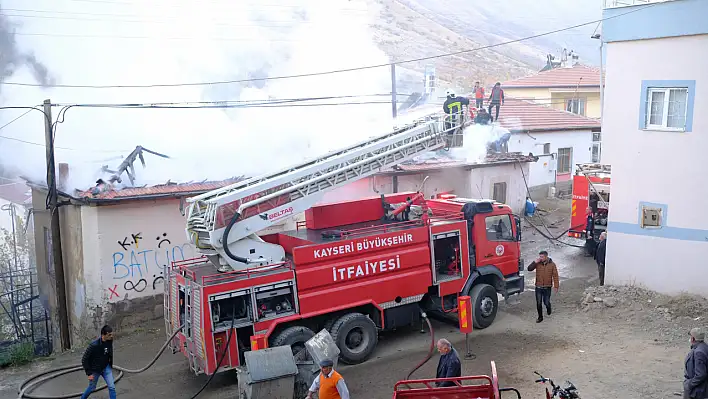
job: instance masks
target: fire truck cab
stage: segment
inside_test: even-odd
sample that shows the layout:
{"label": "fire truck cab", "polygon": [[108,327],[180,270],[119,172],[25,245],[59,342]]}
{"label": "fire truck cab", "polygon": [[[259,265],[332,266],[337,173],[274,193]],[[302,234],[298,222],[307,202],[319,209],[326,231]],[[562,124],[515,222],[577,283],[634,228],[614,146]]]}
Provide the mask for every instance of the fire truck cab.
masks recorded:
{"label": "fire truck cab", "polygon": [[212,374],[244,364],[244,352],[270,346],[290,345],[295,355],[314,334],[324,328],[329,331],[340,350],[340,360],[349,364],[362,363],[372,354],[378,342],[378,332],[421,323],[421,311],[455,316],[458,295],[471,296],[474,328],[484,329],[493,323],[497,312],[499,294],[505,297],[524,291],[523,261],[520,257],[520,222],[509,206],[489,200],[475,200],[446,195],[427,200],[417,193],[399,193],[383,196],[313,206],[306,211],[306,220],[295,230],[261,236],[263,242],[280,245],[287,254],[282,262],[219,274],[205,257],[174,263],[168,270],[165,293],[167,335],[184,326],[171,343],[173,350],[184,352],[194,373]]}

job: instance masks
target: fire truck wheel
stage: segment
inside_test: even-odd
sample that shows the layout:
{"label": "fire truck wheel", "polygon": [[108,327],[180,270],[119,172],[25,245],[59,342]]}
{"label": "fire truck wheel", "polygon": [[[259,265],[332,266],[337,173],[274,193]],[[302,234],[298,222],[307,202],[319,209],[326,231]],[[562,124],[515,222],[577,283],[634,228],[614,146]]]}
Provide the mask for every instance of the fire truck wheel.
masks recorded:
{"label": "fire truck wheel", "polygon": [[470,294],[472,305],[473,327],[479,329],[483,329],[489,327],[495,319],[498,307],[498,298],[495,288],[487,284],[480,284],[473,287]]}
{"label": "fire truck wheel", "polygon": [[307,357],[307,351],[305,348],[305,342],[307,341],[315,335],[311,329],[301,326],[293,326],[285,329],[276,335],[272,340],[271,347],[282,346],[290,346],[294,356],[298,356],[297,360],[304,360],[303,356]]}
{"label": "fire truck wheel", "polygon": [[360,313],[349,313],[338,319],[332,326],[331,335],[340,350],[340,359],[347,364],[356,364],[364,362],[372,353],[378,343],[378,338],[376,326],[372,320],[366,316]]}

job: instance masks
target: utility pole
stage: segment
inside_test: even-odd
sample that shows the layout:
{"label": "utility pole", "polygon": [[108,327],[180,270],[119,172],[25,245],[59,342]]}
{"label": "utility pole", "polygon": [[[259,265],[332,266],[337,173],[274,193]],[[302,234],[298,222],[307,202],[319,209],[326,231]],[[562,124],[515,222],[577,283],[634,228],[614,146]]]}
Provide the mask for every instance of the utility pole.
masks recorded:
{"label": "utility pole", "polygon": [[391,65],[391,83],[392,87],[391,91],[392,91],[391,95],[392,101],[392,114],[393,118],[397,118],[397,99],[396,78],[395,65],[393,62]]}
{"label": "utility pole", "polygon": [[602,121],[602,119],[604,108],[604,71],[603,52],[604,48],[602,38],[600,33],[591,36],[592,39],[596,39],[600,41],[600,98],[601,108],[600,113],[600,117]]}
{"label": "utility pole", "polygon": [[62,251],[57,187],[55,162],[54,155],[54,138],[52,124],[51,101],[48,99],[44,101],[45,125],[46,161],[47,165],[47,183],[49,199],[49,210],[51,221],[52,258],[55,274],[58,315],[62,350],[67,350],[71,348],[69,329],[67,303],[65,278],[64,273]]}

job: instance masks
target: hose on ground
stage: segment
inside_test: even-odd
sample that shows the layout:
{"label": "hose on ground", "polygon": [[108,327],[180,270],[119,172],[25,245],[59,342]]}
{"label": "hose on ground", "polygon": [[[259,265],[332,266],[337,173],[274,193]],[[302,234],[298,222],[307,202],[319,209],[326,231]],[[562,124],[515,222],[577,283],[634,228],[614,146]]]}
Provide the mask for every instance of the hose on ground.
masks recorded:
{"label": "hose on ground", "polygon": [[[60,395],[32,395],[28,393],[50,380],[60,376],[78,371],[83,371],[83,365],[77,364],[51,369],[33,376],[21,383],[18,389],[18,399],[69,399],[82,396],[83,392]],[[114,364],[113,369],[119,370],[119,374],[115,377],[114,382],[118,382],[126,373],[131,374],[136,374],[144,372],[152,366],[162,354],[172,340],[185,325],[178,328],[165,342],[156,355],[147,365],[139,369],[128,369]],[[97,388],[92,392],[96,392],[107,388],[105,384]]]}
{"label": "hose on ground", "polygon": [[421,316],[424,318],[427,323],[430,333],[431,341],[428,353],[424,359],[419,363],[410,371],[406,377],[406,380],[409,380],[413,373],[416,371],[432,358],[435,347],[435,337],[434,330],[430,321],[425,312],[421,312]]}
{"label": "hose on ground", "polygon": [[233,333],[236,317],[236,306],[234,303],[233,309],[231,326],[229,332],[225,346],[222,355],[217,364],[215,370],[211,375],[204,385],[194,395],[189,398],[191,399],[195,399],[211,382],[217,373],[226,356],[229,351],[229,346],[232,339]]}

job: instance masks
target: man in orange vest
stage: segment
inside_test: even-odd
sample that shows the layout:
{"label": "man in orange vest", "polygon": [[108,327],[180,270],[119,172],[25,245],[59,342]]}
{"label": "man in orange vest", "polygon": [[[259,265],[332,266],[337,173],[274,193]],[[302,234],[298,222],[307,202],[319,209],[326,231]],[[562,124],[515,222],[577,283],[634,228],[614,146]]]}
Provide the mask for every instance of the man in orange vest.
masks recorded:
{"label": "man in orange vest", "polygon": [[319,391],[319,399],[350,399],[349,391],[342,376],[337,372],[333,370],[333,360],[326,359],[320,362],[321,373],[315,378],[305,399],[312,399],[313,393]]}
{"label": "man in orange vest", "polygon": [[483,106],[484,101],[485,93],[484,87],[481,86],[479,81],[478,80],[475,84],[473,91],[475,95],[476,104],[476,108],[482,108]]}

